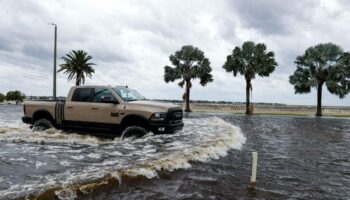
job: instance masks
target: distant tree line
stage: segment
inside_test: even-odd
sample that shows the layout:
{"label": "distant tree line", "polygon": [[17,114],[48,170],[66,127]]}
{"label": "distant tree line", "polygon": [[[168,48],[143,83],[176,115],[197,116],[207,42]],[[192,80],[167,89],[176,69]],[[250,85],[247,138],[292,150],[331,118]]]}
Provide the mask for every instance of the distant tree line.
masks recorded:
{"label": "distant tree line", "polygon": [[[200,100],[190,100],[190,103],[205,104],[214,104],[233,105],[231,104],[240,105],[247,103],[245,102],[224,101],[218,101]],[[152,100],[164,102],[175,103],[183,103],[183,100],[165,99],[152,99]],[[286,106],[286,104],[278,103],[273,103],[259,102],[255,102],[253,103],[261,105],[278,106]]]}
{"label": "distant tree line", "polygon": [[0,94],[0,102],[4,102],[5,98],[5,95],[1,93]]}
{"label": "distant tree line", "polygon": [[5,100],[7,101],[11,101],[22,102],[25,98],[25,94],[24,94],[17,90],[13,91],[6,92],[8,93],[5,95],[1,93],[0,94],[0,102],[4,102]]}

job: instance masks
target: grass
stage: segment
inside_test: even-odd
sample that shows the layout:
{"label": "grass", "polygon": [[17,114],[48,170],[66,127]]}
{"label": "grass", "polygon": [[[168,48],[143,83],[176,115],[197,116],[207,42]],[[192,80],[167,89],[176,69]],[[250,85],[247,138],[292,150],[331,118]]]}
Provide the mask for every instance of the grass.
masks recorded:
{"label": "grass", "polygon": [[255,115],[272,115],[276,116],[274,115],[279,116],[277,115],[284,116],[311,116],[310,114],[302,113],[284,113],[280,112],[282,113],[255,113]]}
{"label": "grass", "polygon": [[[279,116],[277,115],[290,116],[315,116],[315,114],[305,113],[254,113],[257,115],[274,115]],[[350,115],[348,114],[340,115],[342,114],[323,114],[323,117],[346,117],[344,118],[350,117]]]}
{"label": "grass", "polygon": [[[260,116],[258,115],[265,116],[270,116],[268,115],[277,116],[307,116],[305,117],[311,116],[315,116],[315,113],[301,113],[283,112],[265,112],[267,113],[262,112],[258,112],[253,114],[254,115]],[[208,110],[199,110],[193,112],[202,113],[223,113],[240,114],[245,114],[245,112],[234,112],[230,111],[222,112],[215,112],[215,110],[210,111]],[[339,114],[326,114],[322,115],[325,117],[329,117],[346,118],[350,118],[350,115],[348,114],[343,114],[345,115]]]}

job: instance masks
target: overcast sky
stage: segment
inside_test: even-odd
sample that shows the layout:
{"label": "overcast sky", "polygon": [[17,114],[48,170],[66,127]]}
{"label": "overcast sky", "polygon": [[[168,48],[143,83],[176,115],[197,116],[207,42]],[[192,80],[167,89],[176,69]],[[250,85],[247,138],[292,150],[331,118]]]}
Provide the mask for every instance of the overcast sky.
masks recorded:
{"label": "overcast sky", "polygon": [[[61,57],[73,49],[82,49],[88,52],[93,58],[92,62],[96,63],[94,78],[86,80],[86,84],[112,84],[127,85],[136,89],[145,96],[152,99],[181,99],[184,90],[175,83],[165,83],[163,79],[164,65],[170,65],[169,56],[184,45],[193,45],[202,50],[212,63],[214,81],[204,88],[194,81],[191,92],[191,99],[204,100],[245,101],[245,82],[242,76],[235,77],[222,68],[227,56],[235,46],[241,46],[244,41],[265,42],[269,51],[274,51],[279,65],[270,77],[253,79],[253,101],[312,105],[316,105],[316,93],[314,88],[311,94],[296,95],[288,80],[296,68],[294,61],[297,55],[302,55],[306,48],[319,43],[332,42],[342,46],[345,51],[350,51],[350,2],[346,0],[256,0],[252,1],[238,0],[179,0],[175,1],[153,0],[126,1],[98,0],[64,0],[60,1],[46,0],[0,0],[0,92],[5,93],[10,90],[18,89],[28,95],[52,95],[52,85],[54,26],[47,25],[49,21],[58,24],[58,64],[62,64]],[[328,93],[324,86],[323,105],[350,105],[350,96],[342,99]],[[68,81],[64,74],[58,73],[57,90],[58,96],[65,96],[75,81]]]}

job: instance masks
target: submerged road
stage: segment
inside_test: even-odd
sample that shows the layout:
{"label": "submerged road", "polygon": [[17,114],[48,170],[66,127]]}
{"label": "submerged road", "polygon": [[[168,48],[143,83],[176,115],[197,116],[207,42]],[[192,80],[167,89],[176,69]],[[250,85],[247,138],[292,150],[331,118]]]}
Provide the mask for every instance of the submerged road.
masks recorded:
{"label": "submerged road", "polygon": [[[90,199],[238,199],[246,198],[267,199],[350,199],[350,193],[348,189],[350,183],[350,158],[349,154],[350,144],[350,119],[329,118],[272,116],[252,116],[225,114],[204,114],[192,113],[186,116],[184,130],[174,135],[156,136],[149,135],[134,141],[109,140],[51,130],[39,133],[33,133],[19,121],[23,109],[19,106],[6,106],[0,106],[0,199],[11,199],[17,197],[42,193],[52,188],[56,190],[55,194],[61,198]],[[256,190],[249,190],[251,151],[259,152]],[[115,178],[117,184],[106,184],[106,176]]]}

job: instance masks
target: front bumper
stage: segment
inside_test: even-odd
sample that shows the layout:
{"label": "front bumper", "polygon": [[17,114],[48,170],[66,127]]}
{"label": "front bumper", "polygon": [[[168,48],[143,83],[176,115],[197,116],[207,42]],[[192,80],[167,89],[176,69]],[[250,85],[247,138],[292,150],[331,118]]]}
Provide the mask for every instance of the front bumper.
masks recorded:
{"label": "front bumper", "polygon": [[184,126],[183,122],[174,124],[164,123],[150,122],[149,124],[149,128],[153,133],[158,134],[171,134],[177,131],[182,130],[182,129]]}
{"label": "front bumper", "polygon": [[33,122],[32,118],[30,117],[28,117],[24,116],[23,118],[22,116],[22,121],[26,124],[32,124]]}

